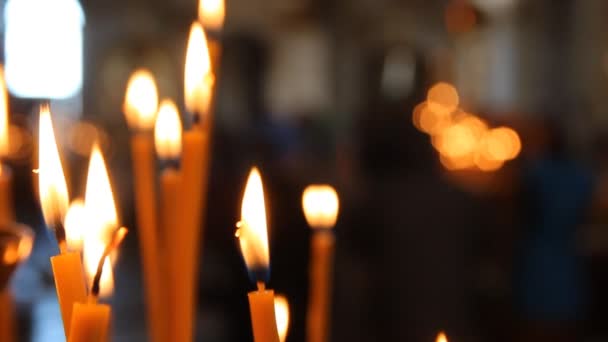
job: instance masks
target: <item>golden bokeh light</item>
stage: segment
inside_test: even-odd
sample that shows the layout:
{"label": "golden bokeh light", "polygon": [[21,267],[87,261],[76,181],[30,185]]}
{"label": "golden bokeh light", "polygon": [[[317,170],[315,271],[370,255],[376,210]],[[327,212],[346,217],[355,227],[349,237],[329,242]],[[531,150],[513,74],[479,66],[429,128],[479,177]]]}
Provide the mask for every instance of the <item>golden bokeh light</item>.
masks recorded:
{"label": "golden bokeh light", "polygon": [[131,129],[140,130],[149,130],[153,128],[158,106],[158,93],[156,84],[154,77],[150,71],[143,69],[137,69],[130,77],[128,83],[123,106],[123,111],[126,117],[128,123]]}
{"label": "golden bokeh light", "polygon": [[419,124],[422,131],[430,135],[435,135],[441,133],[445,129],[451,125],[452,119],[450,111],[439,110],[441,111],[433,110],[428,101],[426,105],[420,109],[420,113]]}
{"label": "golden bokeh light", "polygon": [[269,252],[266,213],[262,179],[259,170],[254,167],[250,172],[242,201],[241,214],[241,220],[238,225],[239,227],[239,232],[238,236],[242,253],[249,270],[266,269],[269,267]]}
{"label": "golden bokeh light", "polygon": [[8,100],[8,96],[6,84],[4,74],[4,68],[0,66],[0,157],[5,157],[9,154],[10,150],[9,141],[9,135]]}
{"label": "golden bokeh light", "polygon": [[214,80],[211,65],[211,61],[205,33],[200,23],[194,22],[191,27],[187,48],[185,65],[184,86],[185,106],[188,111],[202,115],[206,114],[209,108],[212,96]]}
{"label": "golden bokeh light", "polygon": [[275,317],[276,321],[279,338],[280,342],[285,342],[288,332],[289,328],[290,316],[289,305],[286,297],[282,295],[275,295],[274,300]]}
{"label": "golden bokeh light", "polygon": [[436,342],[448,342],[448,340],[446,334],[444,332],[440,332],[437,337],[436,340]]}
{"label": "golden bokeh light", "polygon": [[199,19],[203,26],[207,29],[216,30],[220,30],[223,28],[225,15],[225,5],[224,0],[199,0],[199,6],[198,11],[199,15]]}
{"label": "golden bokeh light", "polygon": [[162,100],[156,120],[154,135],[155,133],[155,145],[157,153],[160,159],[176,159],[180,157],[182,146],[182,127],[178,110],[174,102],[170,100]]}
{"label": "golden bokeh light", "polygon": [[455,124],[445,129],[437,138],[435,145],[439,152],[443,155],[454,158],[463,157],[472,154],[475,150],[477,146],[477,140],[472,129],[466,125],[460,124]]}
{"label": "golden bokeh light", "polygon": [[62,223],[67,210],[69,201],[67,186],[59,154],[52,123],[50,110],[48,106],[42,106],[40,110],[39,127],[39,146],[38,165],[39,193],[42,210],[45,221],[48,225],[53,227]]}
{"label": "golden bokeh light", "polygon": [[453,111],[457,109],[459,104],[459,96],[457,91],[455,87],[445,82],[439,82],[429,89],[427,93],[427,100],[429,107],[432,111],[442,113],[447,112],[448,114]]}
{"label": "golden bokeh light", "polygon": [[335,189],[329,185],[309,185],[304,191],[302,197],[302,205],[305,217],[310,227],[324,229],[333,228],[337,220],[339,209],[339,198]]}

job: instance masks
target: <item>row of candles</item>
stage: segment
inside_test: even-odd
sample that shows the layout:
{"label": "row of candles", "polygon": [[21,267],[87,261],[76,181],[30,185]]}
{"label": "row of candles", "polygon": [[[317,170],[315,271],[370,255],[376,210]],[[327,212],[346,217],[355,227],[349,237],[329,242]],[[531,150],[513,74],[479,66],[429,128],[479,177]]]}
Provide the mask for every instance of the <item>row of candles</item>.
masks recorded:
{"label": "row of candles", "polygon": [[[221,46],[215,36],[207,36],[203,24],[217,32],[223,25],[224,5],[222,0],[203,0],[199,5],[199,21],[192,24],[186,54],[184,82],[185,108],[192,116],[191,128],[184,130],[177,107],[173,101],[165,99],[160,102],[153,74],[143,69],[138,70],[129,78],[123,110],[132,132],[133,187],[140,249],[143,269],[148,335],[155,342],[178,341],[193,341],[194,329],[197,277],[202,247],[212,132],[212,102]],[[75,199],[70,207],[69,193],[55,136],[49,106],[43,106],[40,111],[39,126],[38,181],[41,206],[46,223],[54,232],[60,253],[50,259],[66,338],[70,342],[106,341],[110,338],[111,306],[98,302],[98,297],[111,290],[112,264],[110,259],[127,233],[127,229],[120,226],[110,179],[100,147],[95,143],[91,153],[84,201]],[[253,335],[256,342],[276,342],[285,341],[289,319],[286,299],[268,288],[270,257],[262,176],[258,169],[253,167],[246,183],[236,235],[249,273],[257,288],[248,294]],[[309,342],[323,342],[329,339],[331,292],[335,238],[332,230],[337,220],[339,201],[336,191],[330,185],[313,185],[306,188],[302,197],[303,214],[313,230],[311,246],[309,306],[307,320],[307,337]],[[0,176],[0,220],[10,222],[14,220],[10,195],[10,174],[3,167]],[[0,97],[0,137],[6,137],[8,123],[6,89],[2,87]],[[6,139],[0,139],[0,153],[4,153]],[[11,341],[11,336],[1,336],[1,341]],[[441,333],[436,341],[447,341]]]}

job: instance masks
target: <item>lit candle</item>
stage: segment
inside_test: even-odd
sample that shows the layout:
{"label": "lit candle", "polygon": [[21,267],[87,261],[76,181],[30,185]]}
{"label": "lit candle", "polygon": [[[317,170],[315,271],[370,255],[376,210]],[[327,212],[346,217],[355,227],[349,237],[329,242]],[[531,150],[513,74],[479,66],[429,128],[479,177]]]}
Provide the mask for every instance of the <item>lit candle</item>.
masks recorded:
{"label": "lit candle", "polygon": [[274,301],[276,320],[278,332],[279,334],[280,342],[285,342],[289,328],[290,313],[289,312],[289,305],[287,300],[285,296],[280,295],[276,295]]}
{"label": "lit candle", "polygon": [[185,66],[185,76],[184,85],[186,109],[194,115],[194,126],[190,129],[183,132],[183,146],[181,164],[181,180],[178,188],[179,200],[179,213],[173,234],[172,243],[178,255],[173,257],[180,260],[180,279],[172,279],[172,305],[174,309],[172,313],[180,325],[179,329],[170,333],[175,341],[192,341],[193,337],[197,286],[198,282],[198,267],[202,246],[201,242],[203,226],[203,215],[205,211],[209,164],[210,140],[212,124],[208,110],[211,99],[213,80],[204,32],[199,24],[193,24],[188,43]]}
{"label": "lit candle", "polygon": [[[171,100],[165,100],[161,102],[155,126],[155,145],[158,158],[163,166],[160,177],[160,192],[161,238],[164,243],[167,266],[167,279],[169,298],[173,299],[181,289],[183,278],[181,247],[178,241],[181,228],[178,223],[180,199],[178,191],[181,179],[181,174],[178,167],[182,143],[182,127],[177,108]],[[181,325],[189,318],[180,316],[184,311],[180,312],[175,300],[168,300],[169,326],[170,336],[176,336],[177,332],[188,328]]]}
{"label": "lit candle", "polygon": [[68,342],[105,342],[109,341],[111,316],[111,309],[109,305],[105,304],[100,304],[96,301],[102,290],[102,278],[106,262],[111,252],[119,246],[127,232],[127,228],[119,228],[114,233],[109,244],[105,248],[101,255],[93,273],[88,272],[93,278],[90,291],[87,302],[77,303],[74,304],[73,314]]}
{"label": "lit candle", "polygon": [[302,198],[302,203],[305,216],[309,226],[313,228],[311,245],[309,303],[307,318],[307,341],[312,342],[324,342],[329,340],[330,313],[331,299],[331,289],[333,270],[333,259],[335,239],[332,229],[336,222],[339,209],[339,200],[336,192],[330,185],[311,185],[305,189]]}
{"label": "lit candle", "polygon": [[210,54],[213,67],[216,74],[219,72],[219,64],[221,56],[221,32],[224,26],[225,12],[225,4],[224,0],[199,0],[199,20],[200,22],[207,32],[211,33],[208,41]]}
{"label": "lit candle", "polygon": [[146,70],[137,70],[130,78],[126,93],[123,109],[130,127],[133,132],[131,139],[134,190],[136,214],[144,277],[147,314],[147,321],[149,337],[152,341],[167,342],[166,305],[165,292],[162,282],[162,270],[158,253],[159,245],[157,215],[154,149],[154,144],[152,132],[158,105],[158,93],[152,74]]}
{"label": "lit candle", "polygon": [[[10,168],[2,163],[0,166],[0,227],[10,225],[14,220],[14,211],[12,197],[12,176]],[[9,153],[9,130],[8,107],[8,98],[4,76],[3,68],[0,67],[0,159],[7,157]]]}
{"label": "lit candle", "polygon": [[53,273],[64,326],[64,331],[67,338],[69,331],[69,325],[71,321],[73,305],[76,302],[84,302],[86,298],[86,292],[85,277],[80,256],[78,252],[68,252],[63,222],[68,206],[68,191],[53,130],[50,112],[48,106],[43,106],[40,111],[39,128],[39,168],[38,173],[40,201],[44,218],[47,225],[54,230],[60,250],[60,254],[51,258]]}
{"label": "lit candle", "polygon": [[236,235],[239,240],[241,251],[250,274],[257,284],[257,290],[248,293],[253,333],[255,342],[279,342],[279,338],[274,307],[274,291],[266,289],[265,283],[269,275],[269,252],[264,195],[262,180],[258,169],[254,167],[250,172],[242,201],[241,214],[241,220],[237,225],[238,229]]}
{"label": "lit candle", "polygon": [[443,332],[441,332],[437,335],[436,342],[448,342],[448,340],[446,334]]}

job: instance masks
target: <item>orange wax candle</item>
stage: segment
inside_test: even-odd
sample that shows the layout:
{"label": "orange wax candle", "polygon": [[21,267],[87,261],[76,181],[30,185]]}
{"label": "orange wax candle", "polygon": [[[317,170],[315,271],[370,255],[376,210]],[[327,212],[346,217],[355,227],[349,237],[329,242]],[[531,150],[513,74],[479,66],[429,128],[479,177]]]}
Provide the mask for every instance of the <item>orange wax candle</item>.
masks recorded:
{"label": "orange wax candle", "polygon": [[3,290],[0,290],[0,341],[7,342],[11,342],[15,340],[15,330],[14,309],[14,305],[12,297],[10,292],[8,288],[4,288]]}
{"label": "orange wax candle", "polygon": [[254,338],[255,342],[280,342],[274,306],[274,291],[265,289],[265,282],[259,279],[267,277],[270,262],[263,186],[261,176],[257,168],[252,168],[246,185],[241,208],[241,221],[237,224],[238,230],[236,236],[238,237],[242,253],[250,273],[256,277],[258,290],[249,293],[250,312]]}
{"label": "orange wax candle", "polygon": [[84,303],[87,298],[87,294],[85,282],[85,277],[80,254],[75,252],[69,252],[51,257],[51,261],[56,288],[57,295],[59,303],[66,336],[69,336],[70,323],[72,318],[72,312],[74,303],[79,302]]}
{"label": "orange wax candle", "polygon": [[334,188],[328,185],[311,185],[306,188],[302,197],[302,205],[306,220],[313,230],[311,245],[309,300],[307,318],[307,342],[325,342],[329,340],[331,294],[335,238],[331,229],[335,226],[339,209],[339,198]]}
{"label": "orange wax candle", "polygon": [[265,286],[263,282],[258,282],[258,289],[255,291],[249,292],[248,296],[250,307],[251,320],[254,338],[255,342],[280,342],[276,320],[274,298],[274,291],[265,289]]}
{"label": "orange wax candle", "polygon": [[4,226],[9,225],[14,222],[14,211],[12,197],[12,173],[10,169],[4,165],[0,165],[0,227]]}
{"label": "orange wax candle", "polygon": [[105,342],[109,341],[109,330],[111,315],[111,309],[109,305],[103,304],[99,304],[94,302],[82,303],[74,303],[70,332],[68,342]]}
{"label": "orange wax candle", "polygon": [[134,131],[131,141],[135,205],[143,270],[149,337],[152,341],[162,342],[167,341],[167,305],[165,296],[166,290],[162,282],[163,266],[163,259],[159,252],[160,242],[157,218],[155,158],[154,157],[154,142],[152,132],[158,107],[158,95],[153,75],[147,70],[141,69],[134,72],[129,80],[125,98],[123,110],[130,126]]}

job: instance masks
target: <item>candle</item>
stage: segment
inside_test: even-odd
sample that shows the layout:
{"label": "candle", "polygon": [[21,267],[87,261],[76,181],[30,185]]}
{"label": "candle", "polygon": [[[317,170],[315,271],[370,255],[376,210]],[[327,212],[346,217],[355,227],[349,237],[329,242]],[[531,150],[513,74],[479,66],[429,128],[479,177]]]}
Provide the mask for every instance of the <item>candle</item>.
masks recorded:
{"label": "candle", "polygon": [[336,222],[339,209],[339,200],[336,192],[330,185],[311,185],[305,189],[302,198],[303,209],[307,222],[313,229],[311,245],[309,304],[307,316],[307,341],[312,342],[324,342],[329,340],[330,313],[331,299],[331,289],[333,269],[333,259],[335,240],[332,230]]}
{"label": "candle", "polygon": [[199,0],[199,21],[207,32],[211,33],[209,36],[208,43],[211,60],[215,73],[219,72],[219,64],[221,56],[221,49],[220,36],[223,28],[225,16],[225,4],[224,0]]}
{"label": "candle", "polygon": [[67,337],[72,314],[73,304],[77,302],[82,302],[86,300],[86,290],[85,279],[80,254],[75,252],[68,252],[63,223],[68,204],[68,192],[53,130],[50,112],[48,106],[43,106],[40,111],[39,128],[39,168],[38,175],[40,200],[43,214],[46,224],[54,230],[61,254],[51,257],[51,261],[59,304],[64,325],[64,331]]}
{"label": "candle", "polygon": [[180,325],[178,329],[171,331],[171,335],[175,341],[192,341],[193,339],[197,284],[199,271],[198,266],[201,247],[203,216],[206,206],[206,193],[208,180],[210,139],[212,124],[208,110],[211,99],[213,80],[205,37],[200,24],[192,24],[186,55],[184,85],[186,109],[194,115],[194,126],[190,129],[183,132],[183,146],[181,164],[181,180],[178,187],[179,205],[179,212],[173,234],[171,249],[175,249],[173,260],[180,259],[180,276],[171,279],[173,315]]}
{"label": "candle", "polygon": [[[0,227],[11,224],[14,220],[14,211],[12,197],[12,176],[10,168],[2,163],[0,166]],[[2,67],[0,67],[0,158],[4,158],[8,156],[9,152],[9,130],[8,107],[8,98],[4,76],[4,72]]]}
{"label": "candle", "polygon": [[97,303],[97,298],[100,293],[102,284],[101,281],[106,261],[111,252],[119,246],[127,232],[127,228],[120,228],[114,232],[109,244],[105,248],[99,259],[96,269],[93,273],[89,273],[93,278],[91,289],[87,302],[79,303],[74,303],[73,315],[68,342],[104,342],[109,341],[109,330],[111,319],[111,309],[109,305]]}
{"label": "candle", "polygon": [[279,338],[274,307],[274,292],[265,288],[265,282],[269,276],[269,253],[264,195],[262,180],[258,169],[254,167],[250,172],[242,201],[241,212],[241,220],[237,225],[238,229],[236,235],[239,240],[241,251],[252,279],[257,282],[257,291],[253,291],[248,294],[249,300],[252,327],[255,342],[279,342]]}
{"label": "candle", "polygon": [[134,131],[131,140],[134,191],[136,215],[144,276],[148,332],[152,341],[162,342],[167,341],[166,297],[162,282],[161,261],[158,254],[159,244],[156,202],[155,163],[153,151],[154,145],[152,131],[158,104],[158,95],[153,76],[149,71],[141,69],[134,72],[130,78],[126,93],[123,109],[130,127]]}
{"label": "candle", "polygon": [[280,295],[276,295],[274,301],[274,305],[278,332],[279,334],[280,342],[285,342],[287,335],[289,327],[289,307],[288,302],[285,296]]}

